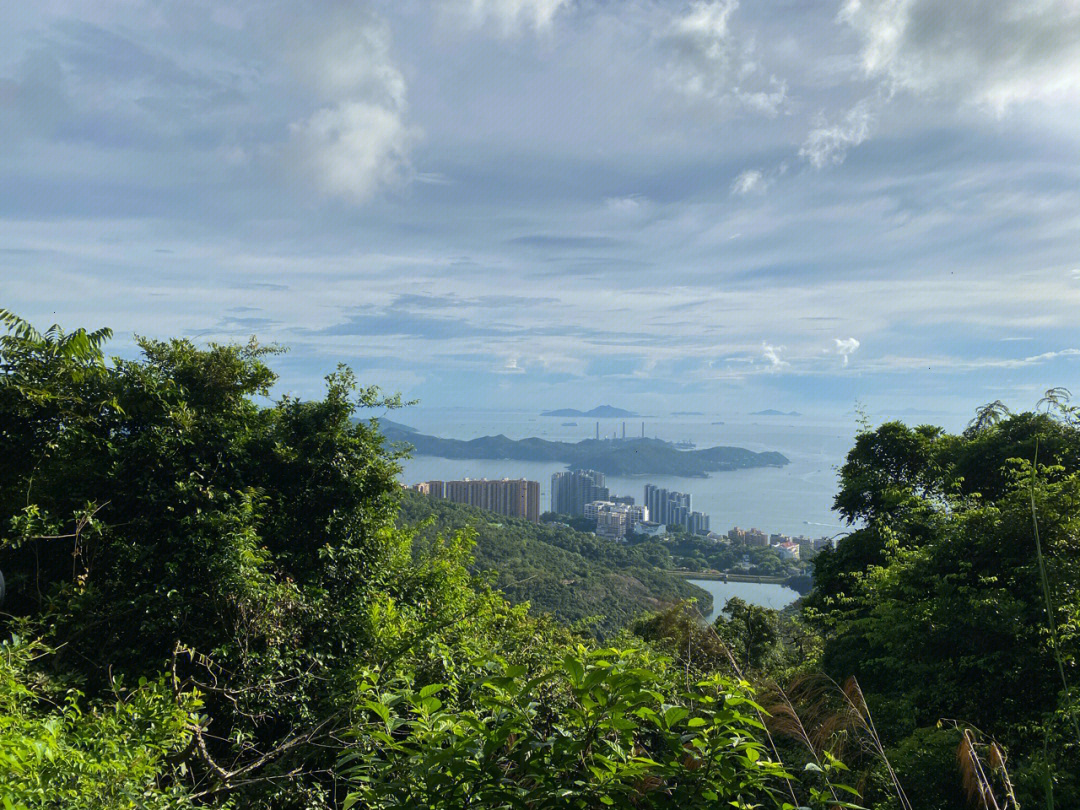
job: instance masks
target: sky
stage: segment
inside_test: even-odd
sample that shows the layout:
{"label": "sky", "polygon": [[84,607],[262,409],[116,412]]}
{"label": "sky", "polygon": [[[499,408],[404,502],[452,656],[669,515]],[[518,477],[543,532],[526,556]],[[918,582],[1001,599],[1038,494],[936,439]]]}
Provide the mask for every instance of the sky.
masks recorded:
{"label": "sky", "polygon": [[1080,384],[1080,0],[395,0],[292,2],[41,0],[5,5],[0,21],[0,303],[39,326],[114,328],[113,353],[134,356],[136,335],[224,342],[257,338],[289,348],[273,362],[281,392],[317,397],[326,374],[346,362],[360,378],[428,406],[527,410],[612,404],[645,412],[743,413],[768,407],[822,414],[947,414],[957,420],[991,399],[1030,409],[1048,387]]}

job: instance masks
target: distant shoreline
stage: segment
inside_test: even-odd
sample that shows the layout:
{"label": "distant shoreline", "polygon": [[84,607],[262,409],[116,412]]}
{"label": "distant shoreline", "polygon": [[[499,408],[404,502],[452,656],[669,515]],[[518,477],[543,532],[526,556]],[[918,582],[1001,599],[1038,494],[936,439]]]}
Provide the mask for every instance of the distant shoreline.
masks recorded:
{"label": "distant shoreline", "polygon": [[707,580],[785,585],[789,577],[762,576],[745,574],[736,572],[707,571],[703,572],[683,569],[673,569],[673,572],[684,578],[689,579]]}
{"label": "distant shoreline", "polygon": [[390,441],[409,445],[417,455],[454,459],[559,462],[570,468],[593,469],[613,476],[662,475],[692,478],[707,478],[709,473],[763,467],[781,467],[791,463],[783,454],[774,451],[756,452],[744,448],[720,446],[697,450],[680,450],[674,444],[657,439],[639,438],[615,439],[588,439],[574,443],[550,441],[534,437],[515,441],[503,435],[479,437],[471,440],[446,439],[417,432],[403,425],[380,420],[380,430]]}

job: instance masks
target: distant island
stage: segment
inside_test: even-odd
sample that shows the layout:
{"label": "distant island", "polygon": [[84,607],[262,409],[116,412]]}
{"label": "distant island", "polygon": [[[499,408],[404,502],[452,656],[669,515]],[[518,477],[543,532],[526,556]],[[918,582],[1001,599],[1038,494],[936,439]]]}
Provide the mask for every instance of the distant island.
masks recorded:
{"label": "distant island", "polygon": [[[377,417],[378,426],[384,434],[388,431],[392,430],[399,433],[417,434],[419,432],[416,428],[390,420],[384,417]],[[372,419],[359,419],[357,420],[371,425]]]}
{"label": "distant island", "polygon": [[416,454],[455,459],[506,459],[528,461],[555,461],[565,463],[568,467],[592,469],[612,475],[667,475],[685,477],[706,477],[712,472],[759,467],[776,467],[788,464],[789,460],[779,452],[754,452],[744,448],[720,446],[697,450],[679,450],[674,444],[662,440],[645,438],[596,440],[588,439],[575,443],[550,441],[538,438],[513,440],[503,435],[486,436],[470,440],[447,439],[423,434],[380,419],[379,428],[389,440],[411,445]]}
{"label": "distant island", "polygon": [[764,410],[751,413],[750,415],[761,416],[783,416],[798,417],[803,415],[801,413],[796,411],[784,412],[774,409],[766,409]]}
{"label": "distant island", "polygon": [[575,409],[560,409],[541,412],[540,416],[571,417],[612,418],[630,418],[639,417],[640,414],[609,405],[602,405],[587,411],[582,411]]}

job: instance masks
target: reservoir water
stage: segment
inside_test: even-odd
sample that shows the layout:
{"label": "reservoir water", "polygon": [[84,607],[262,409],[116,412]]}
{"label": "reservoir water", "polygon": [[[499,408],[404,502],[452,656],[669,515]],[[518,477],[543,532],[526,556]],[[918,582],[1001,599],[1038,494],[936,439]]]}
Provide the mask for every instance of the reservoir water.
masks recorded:
{"label": "reservoir water", "polygon": [[713,597],[713,610],[703,615],[706,620],[711,621],[723,607],[727,600],[733,597],[737,597],[751,604],[779,610],[793,603],[800,596],[797,592],[783,585],[763,583],[729,582],[717,580],[687,579],[687,581],[709,592]]}

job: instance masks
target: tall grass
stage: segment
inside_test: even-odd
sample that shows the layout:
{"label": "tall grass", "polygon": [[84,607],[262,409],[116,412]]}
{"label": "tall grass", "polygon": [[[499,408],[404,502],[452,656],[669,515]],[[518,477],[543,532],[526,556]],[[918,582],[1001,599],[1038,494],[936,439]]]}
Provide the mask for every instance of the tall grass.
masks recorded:
{"label": "tall grass", "polygon": [[827,675],[817,673],[801,676],[793,680],[786,690],[775,683],[771,684],[772,703],[766,706],[768,724],[775,732],[799,741],[809,751],[818,767],[828,755],[844,761],[854,754],[868,756],[882,764],[887,772],[892,790],[902,810],[912,810],[912,806],[886,753],[869,708],[856,678],[851,676],[841,685]]}

